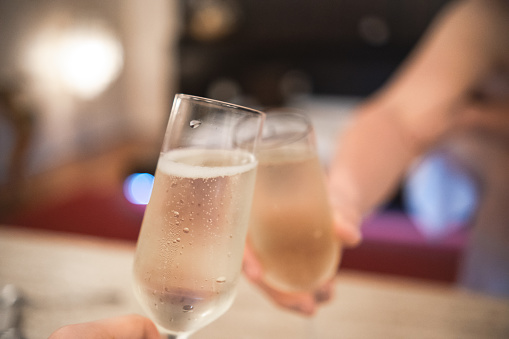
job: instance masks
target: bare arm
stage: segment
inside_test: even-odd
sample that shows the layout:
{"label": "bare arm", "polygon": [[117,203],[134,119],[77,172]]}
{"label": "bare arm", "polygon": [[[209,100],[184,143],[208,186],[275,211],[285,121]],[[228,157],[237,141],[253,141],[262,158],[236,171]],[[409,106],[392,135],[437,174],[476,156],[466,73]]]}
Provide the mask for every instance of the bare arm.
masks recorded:
{"label": "bare arm", "polygon": [[[509,17],[506,3],[494,1],[466,1],[452,4],[438,18],[418,47],[387,85],[370,100],[361,106],[351,128],[338,143],[338,148],[330,170],[330,183],[332,199],[340,229],[356,223],[365,215],[382,203],[394,189],[412,161],[433,145],[461,120],[461,109],[469,105],[471,92],[498,67],[509,62]],[[360,238],[350,237],[347,242],[355,243]]]}
{"label": "bare arm", "polygon": [[[482,121],[487,122],[486,117],[472,112],[472,92],[482,85],[483,81],[500,67],[509,67],[509,2],[468,0],[450,5],[436,20],[418,47],[394,76],[383,88],[358,109],[355,120],[347,132],[338,141],[338,147],[330,167],[330,193],[335,215],[336,229],[339,238],[347,245],[355,245],[361,240],[358,228],[362,217],[378,206],[391,194],[414,159],[430,148],[456,126],[478,124]],[[289,295],[270,289],[263,281],[263,273],[253,255],[246,255],[244,268],[247,276],[256,283],[281,306],[307,314],[312,314],[320,302],[327,300],[330,296],[326,287],[318,294],[300,295]],[[499,115],[492,115],[491,123],[499,125]]]}

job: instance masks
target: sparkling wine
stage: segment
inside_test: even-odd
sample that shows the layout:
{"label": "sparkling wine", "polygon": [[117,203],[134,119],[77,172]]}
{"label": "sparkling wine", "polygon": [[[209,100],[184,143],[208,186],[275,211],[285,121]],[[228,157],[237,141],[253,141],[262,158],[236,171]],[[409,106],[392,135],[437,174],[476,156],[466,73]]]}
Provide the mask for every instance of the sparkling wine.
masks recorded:
{"label": "sparkling wine", "polygon": [[138,242],[134,265],[135,292],[148,312],[163,331],[175,334],[192,332],[213,321],[227,310],[233,301],[236,283],[239,278],[244,242],[246,235],[257,163],[252,154],[240,151],[192,149],[181,149],[162,154],[158,163],[152,195],[146,210]]}
{"label": "sparkling wine", "polygon": [[274,287],[286,291],[310,291],[320,286],[334,275],[337,269],[340,253],[339,243],[333,235],[332,218],[326,193],[322,169],[316,154],[304,148],[290,148],[266,150],[259,153],[259,161],[249,233],[249,241],[264,270],[265,280]]}

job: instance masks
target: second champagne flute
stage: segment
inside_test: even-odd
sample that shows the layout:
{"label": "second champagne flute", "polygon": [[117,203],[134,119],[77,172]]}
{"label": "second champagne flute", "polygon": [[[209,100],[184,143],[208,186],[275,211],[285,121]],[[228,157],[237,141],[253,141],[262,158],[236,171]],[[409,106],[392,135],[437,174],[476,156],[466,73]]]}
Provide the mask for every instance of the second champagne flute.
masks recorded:
{"label": "second champagne flute", "polygon": [[283,112],[267,113],[263,136],[258,152],[259,165],[249,231],[249,244],[263,268],[265,282],[278,290],[285,292],[302,292],[313,293],[334,277],[337,271],[341,253],[340,245],[334,234],[332,216],[325,184],[324,172],[319,160],[316,149],[314,130],[309,119],[302,114]]}

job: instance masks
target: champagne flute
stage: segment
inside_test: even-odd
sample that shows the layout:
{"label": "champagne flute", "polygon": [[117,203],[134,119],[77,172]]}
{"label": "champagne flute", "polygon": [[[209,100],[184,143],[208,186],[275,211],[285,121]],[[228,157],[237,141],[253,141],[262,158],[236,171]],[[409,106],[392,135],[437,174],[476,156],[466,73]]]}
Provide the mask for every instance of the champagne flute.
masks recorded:
{"label": "champagne flute", "polygon": [[329,203],[325,183],[324,172],[318,157],[313,126],[306,115],[289,112],[267,112],[263,130],[263,137],[257,154],[259,162],[248,238],[251,249],[259,261],[263,269],[265,283],[282,292],[301,292],[314,293],[336,274],[341,254],[340,244],[334,235],[332,214]]}
{"label": "champagne flute", "polygon": [[264,119],[264,113],[224,102],[182,94],[176,94],[157,166],[152,194],[146,209],[135,252],[133,274],[134,289],[139,302],[161,331],[171,338],[183,339],[220,317],[232,304],[240,274],[243,251],[246,237],[255,181],[257,162],[254,152]]}

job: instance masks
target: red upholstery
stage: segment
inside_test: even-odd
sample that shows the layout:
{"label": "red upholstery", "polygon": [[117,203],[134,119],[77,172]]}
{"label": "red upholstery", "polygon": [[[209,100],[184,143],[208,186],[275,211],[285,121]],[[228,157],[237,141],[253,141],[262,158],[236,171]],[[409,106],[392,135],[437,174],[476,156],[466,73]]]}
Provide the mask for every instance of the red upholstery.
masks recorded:
{"label": "red upholstery", "polygon": [[94,191],[80,192],[65,200],[22,211],[8,217],[1,222],[5,223],[41,229],[82,234],[131,240],[137,239],[144,212],[144,206],[132,204],[125,199],[121,191]]}
{"label": "red upholstery", "polygon": [[341,268],[351,268],[376,272],[449,282],[455,282],[464,247],[468,237],[468,231],[464,230],[450,235],[439,241],[430,241],[420,234],[411,221],[405,214],[397,212],[385,212],[373,216],[364,222],[362,229],[363,241],[357,248],[345,250],[342,259]]}

